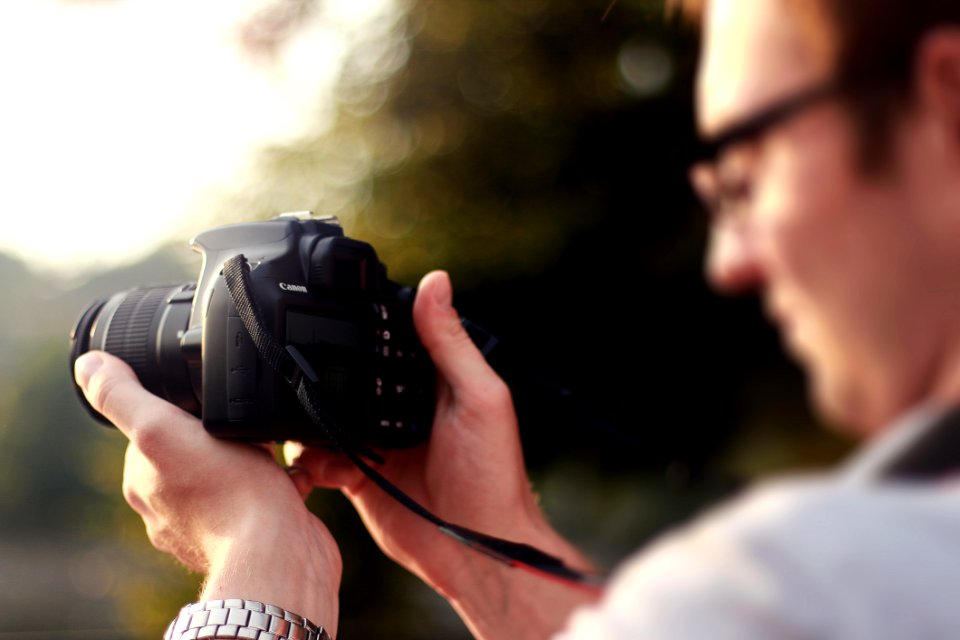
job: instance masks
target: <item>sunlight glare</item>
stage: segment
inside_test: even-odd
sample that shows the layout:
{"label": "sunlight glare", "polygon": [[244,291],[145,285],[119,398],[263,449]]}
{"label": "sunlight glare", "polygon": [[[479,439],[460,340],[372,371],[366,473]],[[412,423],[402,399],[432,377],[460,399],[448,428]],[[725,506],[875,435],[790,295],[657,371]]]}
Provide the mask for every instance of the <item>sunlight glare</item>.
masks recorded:
{"label": "sunlight glare", "polygon": [[0,142],[0,169],[2,173],[0,249],[29,261],[32,268],[67,272],[120,263],[139,257],[170,240],[185,240],[196,231],[197,204],[212,187],[240,179],[255,150],[264,143],[288,141],[329,128],[334,114],[333,90],[353,31],[391,10],[391,0],[340,0],[322,3],[294,26],[273,51],[251,51],[240,35],[258,15],[283,8],[284,0],[222,0],[199,3],[188,0],[116,0],[109,2],[35,0],[25,3],[0,3]]}

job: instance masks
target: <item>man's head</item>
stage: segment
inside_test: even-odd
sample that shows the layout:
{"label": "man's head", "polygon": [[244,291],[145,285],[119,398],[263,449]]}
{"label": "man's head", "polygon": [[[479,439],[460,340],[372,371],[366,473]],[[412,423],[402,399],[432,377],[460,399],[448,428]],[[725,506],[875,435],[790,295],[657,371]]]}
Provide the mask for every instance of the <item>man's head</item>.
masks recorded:
{"label": "man's head", "polygon": [[723,291],[759,290],[772,319],[778,324],[788,349],[809,371],[815,403],[827,417],[868,435],[909,406],[926,401],[960,401],[960,10],[954,2],[918,0],[706,0],[702,16],[704,47],[698,78],[698,120],[704,136],[720,140],[713,158],[691,172],[696,186],[714,210],[707,269],[712,284]]}

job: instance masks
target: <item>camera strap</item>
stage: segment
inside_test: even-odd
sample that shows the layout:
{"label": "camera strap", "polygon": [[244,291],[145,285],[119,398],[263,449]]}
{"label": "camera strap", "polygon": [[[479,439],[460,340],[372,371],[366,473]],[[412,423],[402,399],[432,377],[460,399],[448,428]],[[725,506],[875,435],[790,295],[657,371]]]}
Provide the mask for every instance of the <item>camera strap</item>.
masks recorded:
{"label": "camera strap", "polygon": [[410,497],[370,465],[363,458],[379,463],[384,461],[379,455],[355,442],[324,408],[316,388],[320,378],[311,365],[294,345],[283,346],[266,328],[251,293],[252,289],[249,263],[241,253],[225,262],[222,273],[234,305],[261,358],[293,388],[301,404],[313,422],[324,431],[335,449],[341,452],[375,484],[409,510],[438,527],[442,533],[502,563],[577,587],[596,592],[603,583],[598,576],[586,574],[568,567],[559,559],[529,545],[493,537],[444,520]]}

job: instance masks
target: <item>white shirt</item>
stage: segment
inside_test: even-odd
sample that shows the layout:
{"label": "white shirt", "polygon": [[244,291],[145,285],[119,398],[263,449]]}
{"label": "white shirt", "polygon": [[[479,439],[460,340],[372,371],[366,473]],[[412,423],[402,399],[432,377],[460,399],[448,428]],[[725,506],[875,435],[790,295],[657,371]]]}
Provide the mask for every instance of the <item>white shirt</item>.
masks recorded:
{"label": "white shirt", "polygon": [[[951,479],[940,482],[881,482],[864,476],[862,468],[895,434],[872,445],[846,470],[835,474],[770,482],[641,552],[624,564],[599,605],[576,612],[568,629],[554,640],[674,640],[825,640],[960,639],[960,481]],[[903,424],[890,432],[903,432]]]}

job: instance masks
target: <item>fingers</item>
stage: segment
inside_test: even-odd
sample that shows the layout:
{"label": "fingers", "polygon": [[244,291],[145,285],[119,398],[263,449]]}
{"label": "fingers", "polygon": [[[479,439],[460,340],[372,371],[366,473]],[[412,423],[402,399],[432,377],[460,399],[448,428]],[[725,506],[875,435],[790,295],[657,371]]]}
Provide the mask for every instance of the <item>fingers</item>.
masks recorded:
{"label": "fingers", "polygon": [[433,271],[421,280],[413,311],[414,322],[420,339],[440,373],[455,390],[477,384],[499,382],[499,377],[488,364],[463,327],[459,316],[452,305],[452,289],[448,274],[442,271]]}
{"label": "fingers", "polygon": [[298,492],[302,500],[307,500],[314,487],[310,473],[303,467],[299,465],[290,465],[285,468],[285,470]]}
{"label": "fingers", "polygon": [[285,447],[285,455],[289,464],[293,467],[302,469],[307,473],[311,484],[318,487],[335,488],[351,488],[364,479],[362,471],[343,455],[323,448],[304,448],[300,445],[292,445],[288,443]]}
{"label": "fingers", "polygon": [[[212,442],[199,427],[196,418],[145,390],[130,367],[123,361],[107,353],[94,351],[80,355],[75,364],[75,378],[91,406],[107,418],[136,445],[135,451],[144,454],[151,459],[175,459],[186,450],[194,456],[205,447],[210,447]],[[287,473],[301,497],[305,499],[313,488],[312,470],[294,464]],[[146,510],[133,488],[132,482],[126,492],[127,502],[142,515]],[[273,444],[262,444],[251,447],[273,461]],[[127,464],[132,471],[141,457],[131,458],[128,452]],[[141,484],[144,474],[134,474],[138,480]],[[220,446],[217,450],[222,452],[224,447]]]}
{"label": "fingers", "polygon": [[130,367],[120,359],[107,353],[94,351],[80,355],[75,364],[75,378],[91,406],[103,415],[128,437],[133,440],[148,424],[195,421],[193,417],[145,390]]}

